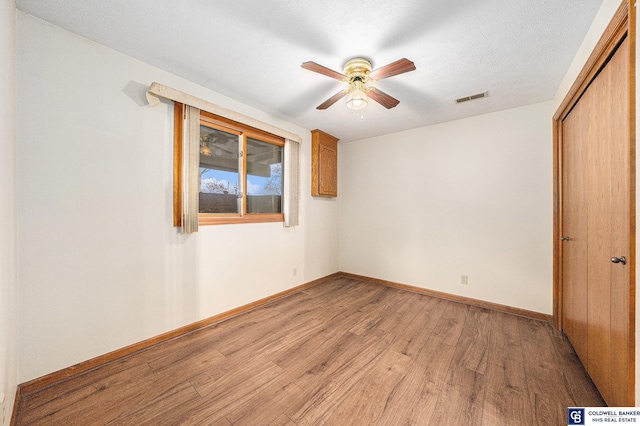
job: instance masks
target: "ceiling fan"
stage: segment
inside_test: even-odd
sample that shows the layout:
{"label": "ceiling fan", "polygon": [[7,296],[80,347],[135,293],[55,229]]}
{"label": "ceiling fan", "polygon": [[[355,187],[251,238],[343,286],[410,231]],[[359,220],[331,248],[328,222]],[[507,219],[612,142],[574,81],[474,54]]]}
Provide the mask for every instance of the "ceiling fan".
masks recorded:
{"label": "ceiling fan", "polygon": [[417,69],[413,62],[405,58],[396,61],[373,71],[369,60],[360,57],[347,60],[342,74],[311,61],[302,63],[302,68],[348,83],[348,88],[339,92],[318,106],[317,109],[322,110],[326,109],[347,95],[346,106],[353,110],[359,110],[365,108],[368,104],[368,98],[372,99],[388,109],[398,106],[399,101],[375,87],[366,86],[369,82],[376,81]]}

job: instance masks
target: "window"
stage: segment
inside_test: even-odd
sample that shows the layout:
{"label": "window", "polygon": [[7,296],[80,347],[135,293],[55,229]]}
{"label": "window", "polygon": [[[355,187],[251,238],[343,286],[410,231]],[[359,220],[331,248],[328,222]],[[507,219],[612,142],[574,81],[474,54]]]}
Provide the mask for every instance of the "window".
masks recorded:
{"label": "window", "polygon": [[[286,227],[299,226],[299,200],[300,146],[303,140],[299,135],[215,104],[153,81],[147,90],[146,97],[151,106],[161,105],[161,98],[174,102],[174,215],[174,226],[180,227],[183,234],[196,233],[200,224],[233,223],[279,221]],[[210,174],[225,167],[232,167],[237,187],[235,210],[230,213],[222,212],[221,203],[214,204],[214,213],[200,213],[200,192],[202,184],[201,168],[208,169]],[[212,139],[216,130],[238,136],[238,166],[224,165],[225,159],[210,160],[205,158],[201,167],[201,151],[206,155],[211,148],[208,140],[206,146],[201,140],[201,126],[205,127],[202,137]],[[226,187],[227,194],[221,185],[216,186],[212,180],[213,192],[222,190],[222,195],[228,195],[232,187],[230,182]],[[256,187],[252,180],[264,178],[269,170],[268,181]],[[268,168],[262,167],[257,164],[268,164]],[[278,201],[278,187],[280,187],[280,196]],[[250,185],[251,192],[245,190]]]}
{"label": "window", "polygon": [[[266,132],[205,111],[200,111],[199,124],[199,172],[198,197],[199,210],[198,221],[199,225],[216,224],[258,222],[284,222],[283,208],[285,139]],[[174,163],[174,225],[181,226],[182,183],[183,151],[183,105],[177,102],[175,106]]]}

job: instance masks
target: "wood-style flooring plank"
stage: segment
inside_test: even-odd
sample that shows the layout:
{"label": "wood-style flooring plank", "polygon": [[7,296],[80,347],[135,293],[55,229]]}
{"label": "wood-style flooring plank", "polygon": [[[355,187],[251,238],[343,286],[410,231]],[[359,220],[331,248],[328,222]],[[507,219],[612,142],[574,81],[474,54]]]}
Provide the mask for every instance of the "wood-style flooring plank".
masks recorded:
{"label": "wood-style flooring plank", "polygon": [[441,390],[444,384],[450,364],[454,354],[455,346],[444,345],[437,339],[427,339],[414,357],[414,361],[409,366],[404,376],[387,399],[385,409],[379,420],[378,424],[383,425],[420,425],[427,424],[432,416]]}
{"label": "wood-style flooring plank", "polygon": [[200,400],[201,398],[193,386],[187,381],[180,383],[170,392],[157,398],[152,401],[129,413],[123,413],[113,420],[106,424],[110,426],[121,425],[145,425],[168,426],[172,424],[166,420],[170,418],[170,413],[175,410],[175,407],[180,407],[184,404],[189,403],[195,400]]}
{"label": "wood-style flooring plank", "polygon": [[249,426],[258,425],[268,425],[281,423],[282,421],[291,422],[289,418],[283,414],[286,410],[286,407],[294,400],[298,400],[304,392],[294,384],[285,379],[279,378],[267,386],[260,392],[252,398],[241,404],[239,404],[225,417],[234,425],[245,425]]}
{"label": "wood-style flooring plank", "polygon": [[519,322],[523,319],[517,316],[495,311],[492,311],[490,317],[490,338],[488,352],[488,358],[489,362],[504,362],[510,360],[524,364],[524,359],[523,350],[519,327]]}
{"label": "wood-style flooring plank", "polygon": [[311,373],[316,374],[320,374],[320,368],[327,368],[328,360],[336,358],[345,351],[348,356],[356,356],[358,351],[363,349],[362,343],[362,339],[351,333],[347,332],[343,334],[335,334],[326,338],[319,334],[312,336],[309,340],[302,342],[296,347],[292,347],[289,353],[274,353],[272,358],[274,362],[286,371],[285,374],[293,380],[295,380]]}
{"label": "wood-style flooring plank", "polygon": [[593,392],[594,384],[587,374],[578,356],[567,339],[565,339],[560,331],[553,329],[548,330],[552,335],[552,341],[558,363],[558,367],[562,372],[564,382],[567,392],[576,405],[579,400],[581,405],[594,407],[607,405],[599,392]]}
{"label": "wood-style flooring plank", "polygon": [[332,414],[334,410],[350,392],[353,386],[369,373],[383,353],[393,341],[393,336],[385,335],[375,336],[371,335],[363,336],[354,335],[353,340],[358,343],[353,348],[344,348],[334,358],[315,366],[293,382],[306,392],[302,403],[294,405],[286,414],[297,424],[309,424],[324,423]]}
{"label": "wood-style flooring plank", "polygon": [[490,332],[487,361],[487,387],[483,412],[483,419],[482,424],[486,426],[499,425],[508,425],[510,420],[518,417],[522,419],[520,424],[536,424],[528,394],[527,379],[521,340],[518,325],[520,319],[515,316],[493,311],[489,315],[489,328]]}
{"label": "wood-style flooring plank", "polygon": [[[19,418],[26,424],[58,424],[64,416],[81,416],[83,410],[90,410],[104,399],[109,399],[113,391],[122,392],[132,377],[147,381],[151,375],[151,371],[146,364],[140,364],[124,370],[120,370],[113,374],[101,378],[90,385],[76,388],[72,391],[61,394],[47,403],[40,400],[40,404],[35,408],[31,408],[28,397],[24,406],[25,410]],[[45,393],[49,395],[55,392],[50,389],[45,389]]]}
{"label": "wood-style flooring plank", "polygon": [[[95,391],[84,399],[57,411],[53,411],[48,415],[37,420],[31,420],[27,415],[25,419],[26,424],[58,424],[62,425],[75,424],[77,418],[83,419],[84,424],[108,424],[119,417],[153,404],[160,400],[170,399],[173,394],[179,393],[185,388],[189,387],[189,383],[181,382],[176,383],[172,378],[157,379],[146,365],[123,371],[102,380],[95,385]],[[117,409],[105,409],[108,407],[117,407]]]}
{"label": "wood-style flooring plank", "polygon": [[268,426],[297,426],[289,417],[283,414],[283,415],[279,416],[274,422],[269,424]]}
{"label": "wood-style flooring plank", "polygon": [[347,331],[359,323],[366,314],[363,308],[370,304],[374,304],[378,298],[385,290],[383,287],[374,285],[365,285],[358,281],[353,281],[353,286],[361,291],[354,292],[347,292],[345,296],[334,299],[329,304],[323,304],[314,317],[320,319],[325,324],[321,332],[323,336],[327,337],[335,334],[337,330]]}
{"label": "wood-style flooring plank", "polygon": [[533,395],[545,396],[552,402],[564,407],[575,406],[577,401],[574,401],[565,384],[565,379],[554,348],[552,336],[549,334],[550,324],[523,318],[519,323],[520,332],[525,363],[525,367],[529,392]]}
{"label": "wood-style flooring plank", "polygon": [[191,380],[192,384],[202,399],[192,400],[172,412],[167,420],[174,424],[210,425],[211,420],[215,420],[230,413],[239,405],[251,399],[282,375],[283,370],[269,360],[257,360],[252,363],[248,364],[241,368],[228,371],[216,380],[216,374],[204,374]]}
{"label": "wood-style flooring plank", "polygon": [[491,361],[486,372],[487,382],[483,413],[482,424],[487,426],[500,425],[508,426],[513,418],[520,418],[520,424],[534,424],[535,420],[528,396],[527,387],[526,372],[523,364],[505,357],[501,360]]}
{"label": "wood-style flooring plank", "polygon": [[337,277],[87,372],[21,397],[14,425],[205,425],[209,426],[254,425],[291,426],[314,425],[476,425],[487,426],[521,424],[546,426],[566,423],[566,407],[605,405],[565,337],[546,323],[358,280]]}
{"label": "wood-style flooring plank", "polygon": [[[411,295],[407,293],[402,294],[383,294],[371,303],[361,308],[365,314],[356,325],[349,330],[353,333],[359,335],[365,333],[371,329],[378,328],[384,331],[388,331],[384,325],[385,319],[394,317],[403,306],[403,304]],[[394,293],[393,289],[386,287],[386,293]]]}
{"label": "wood-style flooring plank", "polygon": [[388,348],[376,361],[370,371],[352,387],[341,403],[334,407],[333,412],[325,424],[329,425],[342,426],[356,419],[362,424],[376,424],[387,407],[387,401],[395,388],[406,373],[411,362],[410,358]]}
{"label": "wood-style flooring plank", "polygon": [[469,306],[458,303],[452,302],[446,304],[445,310],[433,331],[432,335],[442,340],[446,344],[453,345],[457,344],[464,327],[467,314],[470,308]]}
{"label": "wood-style flooring plank", "polygon": [[449,302],[446,302],[441,299],[433,298],[422,299],[424,303],[417,315],[411,321],[395,341],[394,346],[398,351],[406,355],[413,357],[417,356],[420,352],[433,331],[439,322]]}
{"label": "wood-style flooring plank", "polygon": [[440,390],[434,410],[433,414],[428,424],[441,425],[447,424],[456,425],[480,425],[482,421],[486,388],[486,379],[485,375],[452,362],[450,366],[448,374],[444,384]]}
{"label": "wood-style flooring plank", "polygon": [[139,366],[145,368],[145,362],[140,360],[139,356],[134,357],[128,357],[112,362],[92,371],[74,376],[53,386],[46,387],[37,392],[26,394],[21,402],[24,411],[30,413],[42,405],[60,404],[63,405],[76,403],[72,399],[80,397],[83,393],[96,391],[93,385],[104,379],[126,370]]}
{"label": "wood-style flooring plank", "polygon": [[401,336],[406,328],[410,325],[414,318],[420,313],[430,297],[425,295],[420,295],[416,299],[415,295],[407,295],[402,304],[393,315],[385,315],[377,326],[378,329]]}
{"label": "wood-style flooring plank", "polygon": [[490,311],[482,308],[471,307],[465,319],[465,323],[456,346],[457,347],[456,356],[453,361],[458,365],[462,366],[480,373],[485,373],[487,368],[488,352],[490,333],[490,325],[489,323]]}
{"label": "wood-style flooring plank", "polygon": [[530,394],[531,404],[536,416],[535,423],[531,423],[538,426],[557,425],[568,425],[567,416],[567,410],[553,400],[553,398],[538,394]]}
{"label": "wood-style flooring plank", "polygon": [[229,359],[213,348],[199,350],[195,349],[191,349],[186,347],[155,359],[147,364],[157,377],[173,376],[177,378],[188,379],[212,368],[220,368],[229,363]]}

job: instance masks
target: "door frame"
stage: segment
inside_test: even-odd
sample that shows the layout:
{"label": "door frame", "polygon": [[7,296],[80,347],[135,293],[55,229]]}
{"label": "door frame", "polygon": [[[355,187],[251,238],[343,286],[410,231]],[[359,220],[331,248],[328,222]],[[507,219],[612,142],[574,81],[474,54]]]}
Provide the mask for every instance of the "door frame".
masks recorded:
{"label": "door frame", "polygon": [[562,123],[592,81],[607,62],[625,37],[629,38],[629,103],[629,147],[630,173],[629,180],[630,227],[629,275],[629,335],[630,339],[629,358],[630,402],[635,400],[635,335],[636,261],[635,246],[636,242],[635,199],[636,186],[635,157],[635,51],[635,7],[627,0],[623,0],[581,71],[553,117],[553,195],[554,201],[553,224],[553,325],[562,331],[563,305],[562,245],[560,239],[563,235],[562,223],[563,187],[563,146]]}

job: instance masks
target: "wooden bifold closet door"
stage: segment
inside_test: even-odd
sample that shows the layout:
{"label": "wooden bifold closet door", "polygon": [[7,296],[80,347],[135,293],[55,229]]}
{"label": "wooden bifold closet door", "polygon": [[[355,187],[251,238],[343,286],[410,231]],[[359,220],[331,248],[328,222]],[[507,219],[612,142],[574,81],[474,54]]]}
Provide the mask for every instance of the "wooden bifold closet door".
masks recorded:
{"label": "wooden bifold closet door", "polygon": [[633,381],[632,376],[634,350],[630,272],[634,258],[631,246],[631,195],[630,80],[629,76],[630,40],[625,34],[560,124],[561,180],[561,278],[562,288],[560,325],[574,347],[580,359],[605,400],[611,406],[633,406]]}

